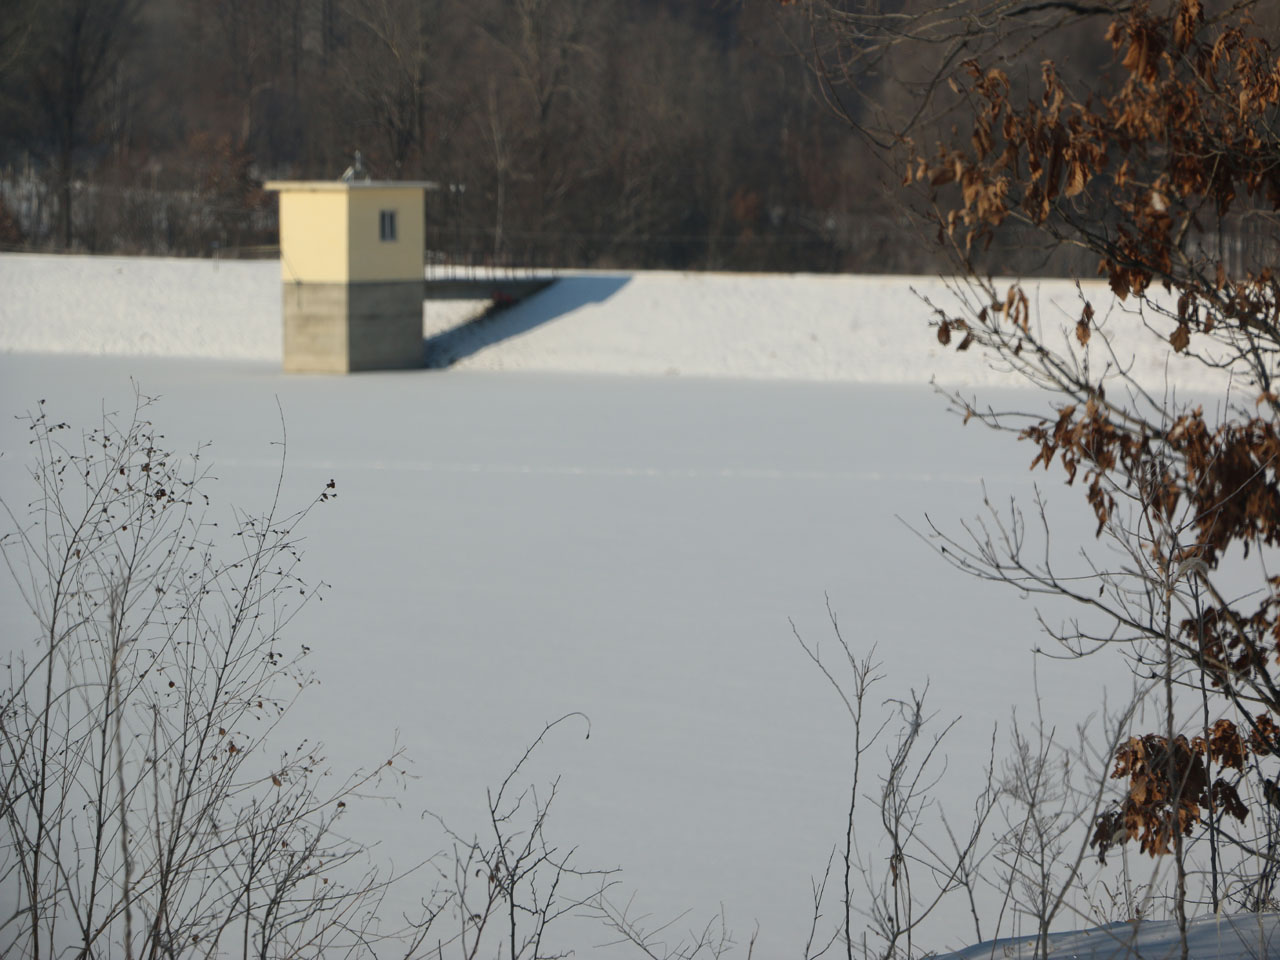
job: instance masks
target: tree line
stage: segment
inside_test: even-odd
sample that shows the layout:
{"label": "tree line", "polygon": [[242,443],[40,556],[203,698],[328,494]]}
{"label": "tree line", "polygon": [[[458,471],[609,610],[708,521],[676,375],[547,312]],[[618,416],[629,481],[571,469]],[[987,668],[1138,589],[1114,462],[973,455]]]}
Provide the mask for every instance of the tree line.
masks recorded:
{"label": "tree line", "polygon": [[7,0],[0,41],[0,244],[18,248],[200,255],[275,242],[274,207],[260,185],[271,177],[336,179],[359,149],[374,178],[430,180],[441,185],[427,200],[428,248],[447,258],[556,265],[807,270],[911,269],[911,253],[886,243],[899,218],[881,190],[883,167],[829,115],[804,58],[796,55],[802,26],[764,0],[641,0]]}
{"label": "tree line", "polygon": [[[976,53],[1012,61],[1028,31],[1039,31],[1040,48],[1065,69],[1097,77],[1108,60],[1097,41],[1106,19],[1057,9],[996,19],[916,0],[784,4],[765,0],[3,0],[0,30],[0,248],[205,256],[268,251],[276,238],[275,203],[260,187],[271,178],[337,178],[359,150],[372,177],[435,181],[426,209],[428,257],[456,262],[604,267],[813,271],[934,272],[950,263],[928,220],[902,204],[903,146],[937,140],[954,124],[958,97],[943,105],[937,68]],[[987,261],[1009,272],[1064,274],[1082,266],[1070,251],[1047,252],[1025,234],[998,240]],[[1225,245],[1244,254],[1257,245],[1244,223]]]}

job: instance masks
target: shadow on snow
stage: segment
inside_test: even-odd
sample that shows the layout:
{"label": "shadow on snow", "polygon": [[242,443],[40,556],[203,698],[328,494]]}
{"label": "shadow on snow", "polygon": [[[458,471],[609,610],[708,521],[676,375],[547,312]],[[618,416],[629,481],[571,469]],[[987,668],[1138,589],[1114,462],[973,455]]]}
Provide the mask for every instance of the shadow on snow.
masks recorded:
{"label": "shadow on snow", "polygon": [[496,303],[478,317],[424,340],[424,367],[437,369],[446,368],[494,344],[524,333],[584,306],[605,301],[629,282],[627,274],[606,276],[571,276],[558,278],[546,288],[522,300],[510,304]]}

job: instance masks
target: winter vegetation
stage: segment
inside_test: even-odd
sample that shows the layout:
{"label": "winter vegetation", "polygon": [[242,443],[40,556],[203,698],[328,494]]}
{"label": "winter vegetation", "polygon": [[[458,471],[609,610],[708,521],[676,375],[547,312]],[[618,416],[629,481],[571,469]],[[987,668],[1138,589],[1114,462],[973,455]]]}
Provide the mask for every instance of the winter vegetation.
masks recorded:
{"label": "winter vegetation", "polygon": [[[435,370],[341,379],[281,377],[268,332],[279,323],[247,293],[275,266],[14,254],[0,260],[0,374],[17,415],[0,424],[5,684],[0,694],[0,946],[14,956],[1266,958],[1280,950],[1280,280],[1272,272],[1280,204],[1280,53],[1261,3],[809,1],[617,15],[640,53],[654,36],[718,36],[715,55],[737,64],[739,35],[727,26],[774,22],[784,59],[846,126],[851,150],[894,174],[891,214],[928,239],[949,279],[572,272],[529,301],[424,313],[424,355]],[[555,152],[627,89],[590,4],[481,5],[430,22],[472,38],[513,70],[449,76],[488,79],[485,229],[491,265],[515,232],[571,213],[578,157]],[[145,22],[161,36],[185,14],[178,4],[74,1],[20,7],[0,38],[0,77],[28,150],[42,149],[60,235],[36,241],[90,246],[76,219],[73,171],[112,169],[92,145],[133,142],[105,132],[106,78],[147,60],[124,43],[122,29]],[[392,69],[385,53],[411,37],[437,42],[427,14],[447,5],[294,3],[291,58],[276,50],[258,93],[344,66],[345,92]],[[380,158],[399,173],[424,169],[428,151],[424,71],[397,86]],[[248,48],[290,33],[232,17],[236,4],[207,8]],[[237,168],[250,189],[255,88],[243,96]],[[520,148],[503,96],[527,95]],[[689,263],[709,265],[723,234],[703,234]],[[1035,263],[1080,279],[1015,280]],[[618,82],[577,90],[570,77],[618,74]]]}
{"label": "winter vegetation", "polygon": [[[923,144],[950,127],[954,114],[920,106],[938,65],[952,71],[967,56],[1022,57],[1033,79],[1046,56],[1072,75],[1097,78],[1111,54],[1096,41],[1114,4],[970,0],[939,5],[931,0],[778,4],[777,0],[8,0],[0,33],[0,244],[9,249],[199,256],[258,256],[276,243],[275,206],[260,184],[272,178],[337,178],[360,150],[373,177],[437,181],[427,203],[428,248],[457,262],[573,267],[927,273],[951,269],[928,227],[901,209],[899,163],[886,161],[882,148],[904,134]],[[1008,274],[1093,275],[1089,257],[1037,243],[1035,231],[1004,232],[988,262]],[[1268,232],[1250,218],[1226,219],[1222,246],[1242,262],[1273,250]],[[833,107],[873,137],[852,137],[831,117]],[[1265,29],[1276,29],[1274,8],[1249,4]],[[847,73],[853,80],[836,90],[830,81]]]}
{"label": "winter vegetation", "polygon": [[888,243],[888,234],[908,235],[892,208],[863,176],[872,157],[826,119],[784,25],[774,2],[658,0],[11,0],[0,29],[0,244],[23,249],[194,255],[251,255],[276,242],[275,203],[260,187],[269,178],[337,178],[360,149],[375,178],[430,180],[442,187],[428,197],[428,248],[457,262],[520,263],[554,267],[840,270],[856,264],[879,271],[923,265],[911,245]]}
{"label": "winter vegetation", "polygon": [[[960,570],[1026,593],[1072,599],[1084,612],[1044,625],[1066,656],[1085,657],[1119,646],[1158,710],[1144,733],[1126,715],[1105,750],[1122,793],[1109,800],[1099,791],[1085,819],[1099,862],[1129,844],[1174,864],[1168,886],[1181,957],[1190,955],[1189,917],[1198,903],[1218,914],[1233,895],[1237,909],[1255,913],[1273,903],[1275,859],[1271,827],[1280,799],[1271,765],[1278,751],[1274,670],[1280,661],[1269,550],[1276,545],[1273,384],[1278,290],[1273,255],[1232,262],[1221,242],[1232,217],[1255,219],[1273,229],[1280,196],[1273,122],[1280,106],[1280,61],[1249,5],[1181,1],[1111,9],[1054,3],[986,8],[1004,26],[975,39],[967,8],[943,8],[894,21],[821,2],[804,4],[829,45],[814,58],[834,94],[856,83],[867,52],[890,58],[911,39],[949,49],[949,62],[933,70],[921,111],[961,117],[966,132],[925,142],[911,120],[886,115],[906,171],[904,180],[968,279],[969,301],[959,310],[939,309],[935,321],[939,343],[995,357],[1053,398],[1056,416],[1029,409],[1000,409],[952,393],[957,413],[1036,447],[1032,468],[1060,469],[1068,485],[1079,485],[1095,519],[1097,546],[1066,559],[1052,548],[1054,525],[1041,503],[994,506],[960,532],[929,525],[939,552]],[[1031,304],[1021,287],[984,276],[977,258],[1014,224],[1036,231],[1050,249],[1072,247],[1091,257],[1117,299],[1137,304],[1151,355],[1189,357],[1232,376],[1210,404],[1186,396],[1175,374],[1156,392],[1139,381],[1083,290],[1072,337],[1031,324]],[[1047,859],[1065,854],[1063,820],[1042,731],[1039,744],[1017,744],[1031,774],[1014,780],[1027,813],[1010,869],[1024,885],[1025,905],[1038,919],[1041,952],[1066,890]],[[1111,64],[1100,82],[1074,64],[1042,59],[1037,78],[1010,70],[1009,43],[1034,50],[1056,31],[1076,29],[1103,17]],[[845,118],[872,140],[878,136],[848,111]],[[1176,304],[1148,294],[1160,287]]]}

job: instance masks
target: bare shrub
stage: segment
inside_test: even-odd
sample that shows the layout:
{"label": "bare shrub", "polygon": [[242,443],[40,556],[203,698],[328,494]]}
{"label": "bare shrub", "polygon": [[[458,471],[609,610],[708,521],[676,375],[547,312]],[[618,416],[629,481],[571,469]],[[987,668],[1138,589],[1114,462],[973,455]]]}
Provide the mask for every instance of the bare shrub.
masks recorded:
{"label": "bare shrub", "polygon": [[375,922],[380,899],[393,877],[336,829],[348,802],[397,774],[398,753],[329,787],[320,746],[307,742],[277,752],[268,738],[311,679],[304,666],[306,645],[286,642],[281,633],[305,603],[320,594],[300,577],[296,527],[313,507],[335,495],[332,482],[299,512],[283,511],[279,489],[263,514],[235,513],[233,529],[224,530],[210,517],[202,455],[174,456],[145,418],[145,400],[127,417],[108,416],[81,436],[41,408],[29,418],[36,497],[24,507],[3,504],[12,529],[0,540],[5,562],[32,617],[36,632],[7,662],[8,684],[0,695],[0,888],[15,909],[2,920],[0,943],[8,956],[147,957],[235,953],[265,957],[340,951],[359,954],[390,934]]}

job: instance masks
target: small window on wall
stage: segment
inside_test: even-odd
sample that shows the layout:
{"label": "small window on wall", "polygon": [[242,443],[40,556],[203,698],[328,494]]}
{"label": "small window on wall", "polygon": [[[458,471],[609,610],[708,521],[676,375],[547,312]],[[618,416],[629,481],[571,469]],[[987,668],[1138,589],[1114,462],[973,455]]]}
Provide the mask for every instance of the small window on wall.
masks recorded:
{"label": "small window on wall", "polygon": [[380,240],[386,242],[393,242],[397,239],[396,228],[396,210],[384,210],[380,212],[380,224],[379,228],[380,236]]}

